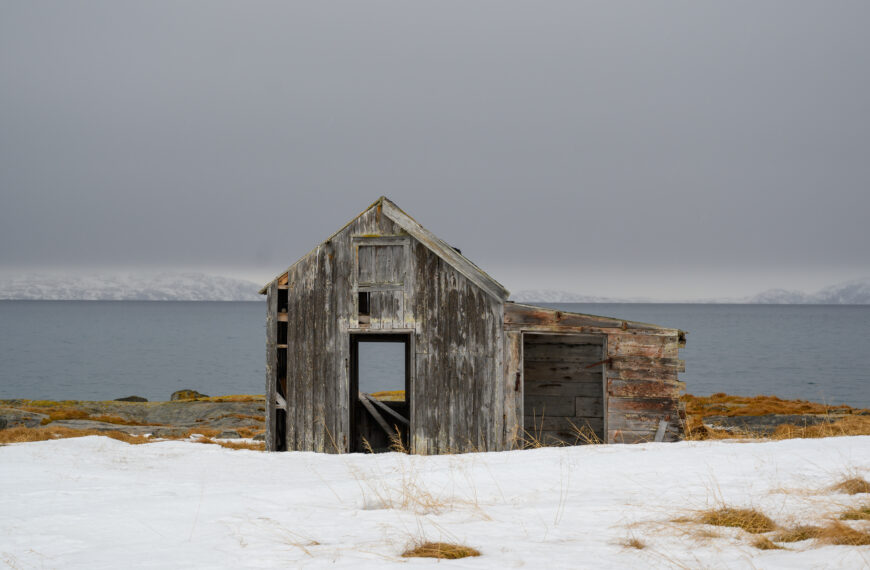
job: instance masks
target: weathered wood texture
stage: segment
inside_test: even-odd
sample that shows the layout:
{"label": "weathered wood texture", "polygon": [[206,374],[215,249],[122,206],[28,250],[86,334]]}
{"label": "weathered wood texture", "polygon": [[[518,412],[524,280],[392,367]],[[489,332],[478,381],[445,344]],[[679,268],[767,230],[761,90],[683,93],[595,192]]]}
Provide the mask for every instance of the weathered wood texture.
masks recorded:
{"label": "weathered wood texture", "polygon": [[478,287],[457,270],[422,244],[414,240],[411,250],[416,295],[410,303],[416,323],[415,354],[416,365],[412,407],[412,451],[423,454],[503,449],[504,442],[503,342],[502,338],[503,302]]}
{"label": "weathered wood texture", "polygon": [[523,374],[524,370],[523,361],[523,336],[521,332],[504,332],[504,379],[502,387],[504,395],[504,422],[503,429],[504,447],[507,449],[522,448],[524,436],[524,423],[523,396],[525,384]]}
{"label": "weathered wood texture", "polygon": [[[559,437],[569,417],[582,422],[608,442],[654,439],[662,419],[666,422],[662,437],[668,441],[680,433],[679,374],[683,366],[677,351],[686,339],[682,331],[640,323],[504,302],[508,291],[456,251],[427,231],[388,200],[381,199],[281,274],[262,291],[267,294],[267,449],[285,449],[330,452],[350,449],[352,406],[359,404],[356,392],[351,398],[351,334],[403,334],[411,336],[408,391],[409,449],[421,454],[514,448],[543,413],[540,429]],[[545,333],[560,333],[561,341],[541,340]],[[368,314],[360,314],[360,300],[368,305]]]}
{"label": "weathered wood texture", "polygon": [[525,387],[524,392],[524,426],[526,438],[543,444],[578,443],[591,440],[604,441],[604,377],[601,362],[604,358],[604,335],[548,334],[529,334],[524,335],[523,351]]}
{"label": "weathered wood texture", "polygon": [[[477,450],[498,450],[504,447],[505,392],[503,382],[503,303],[484,276],[474,282],[465,276],[470,264],[465,262],[461,272],[386,216],[379,206],[370,208],[288,269],[287,370],[287,449],[328,452],[346,451],[351,436],[350,413],[350,334],[377,333],[407,333],[413,335],[409,400],[410,451],[423,454]],[[359,292],[370,294],[370,313],[368,322],[358,317]],[[267,390],[274,392],[274,386],[267,383]],[[488,285],[487,291],[478,285],[482,282]]]}
{"label": "weathered wood texture", "polygon": [[265,417],[268,436],[265,441],[266,451],[277,451],[275,423],[276,419],[276,389],[277,357],[276,342],[277,328],[276,324],[277,306],[277,284],[274,280],[267,288],[266,347],[266,404]]}
{"label": "weathered wood texture", "polygon": [[349,413],[349,362],[351,317],[357,327],[354,274],[356,263],[353,236],[374,234],[393,235],[400,229],[375,209],[369,209],[288,269],[288,312],[287,397],[287,448],[291,450],[334,452],[347,450],[350,436]]}
{"label": "weathered wood texture", "polygon": [[[678,379],[678,373],[684,371],[684,362],[678,358],[679,348],[685,345],[685,333],[680,330],[624,320],[562,312],[554,309],[507,303],[505,307],[505,334],[524,332],[526,336],[536,333],[591,333],[603,335],[606,351],[600,359],[604,361],[597,368],[580,370],[565,362],[558,362],[558,352],[553,349],[538,349],[538,360],[525,362],[526,389],[554,400],[565,396],[565,388],[535,378],[544,369],[566,382],[582,380],[590,372],[603,370],[605,378],[603,401],[604,416],[602,424],[604,440],[609,443],[629,443],[654,440],[662,419],[665,423],[663,441],[672,441],[682,436],[684,413],[679,397],[684,385]],[[558,425],[558,420],[544,420],[543,431]],[[576,355],[580,349],[565,346],[565,355]],[[526,410],[526,421],[530,421],[530,413]]]}

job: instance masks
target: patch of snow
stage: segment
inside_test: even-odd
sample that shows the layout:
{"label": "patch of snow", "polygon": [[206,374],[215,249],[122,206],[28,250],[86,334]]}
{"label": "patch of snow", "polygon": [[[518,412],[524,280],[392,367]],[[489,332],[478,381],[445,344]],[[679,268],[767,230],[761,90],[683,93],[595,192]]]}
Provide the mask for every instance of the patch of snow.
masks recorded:
{"label": "patch of snow", "polygon": [[[593,446],[450,456],[342,455],[237,451],[189,442],[171,441],[131,446],[102,436],[0,446],[0,559],[13,568],[280,568],[379,568],[396,563],[441,567],[437,561],[400,559],[400,553],[414,541],[423,539],[462,543],[479,549],[483,556],[445,563],[451,568],[644,568],[648,567],[783,568],[855,568],[867,565],[868,548],[795,543],[786,550],[761,551],[749,546],[752,536],[735,529],[717,529],[718,538],[692,537],[692,525],[670,521],[719,504],[760,509],[782,525],[820,523],[861,499],[823,491],[846,474],[870,476],[870,436],[746,443],[722,442]],[[648,545],[642,551],[620,545],[631,537]]]}

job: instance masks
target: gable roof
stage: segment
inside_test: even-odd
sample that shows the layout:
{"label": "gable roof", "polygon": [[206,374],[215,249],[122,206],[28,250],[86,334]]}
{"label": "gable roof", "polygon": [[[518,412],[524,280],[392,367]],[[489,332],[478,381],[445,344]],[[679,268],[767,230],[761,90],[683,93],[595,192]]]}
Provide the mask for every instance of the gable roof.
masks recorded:
{"label": "gable roof", "polygon": [[[356,217],[324,241],[329,241],[336,235],[345,229],[348,225],[373,208],[378,207],[382,214],[386,216],[410,235],[477,286],[489,294],[503,301],[509,297],[509,291],[502,285],[451,246],[436,236],[403,211],[393,202],[386,197],[382,196]],[[260,289],[260,294],[265,294],[269,284]],[[286,272],[275,278],[280,279]]]}

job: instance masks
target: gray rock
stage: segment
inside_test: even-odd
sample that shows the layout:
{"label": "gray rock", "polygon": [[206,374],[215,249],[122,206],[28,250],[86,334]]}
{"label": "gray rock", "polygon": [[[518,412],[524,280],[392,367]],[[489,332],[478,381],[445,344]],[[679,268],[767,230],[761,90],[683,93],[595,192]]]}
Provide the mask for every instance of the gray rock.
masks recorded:
{"label": "gray rock", "polygon": [[130,396],[115,399],[114,401],[127,402],[147,402],[147,399],[139,396],[132,395]]}
{"label": "gray rock", "polygon": [[41,426],[43,420],[48,418],[46,414],[41,414],[13,408],[2,407],[0,410],[0,429],[19,427],[27,427],[29,428]]}
{"label": "gray rock", "polygon": [[240,434],[234,430],[223,430],[217,437],[220,439],[236,439],[241,438]]}
{"label": "gray rock", "polygon": [[152,428],[151,432],[150,432],[153,437],[165,438],[176,437],[185,437],[188,431],[188,428],[166,427],[160,428]]}
{"label": "gray rock", "polygon": [[253,438],[254,441],[265,441],[265,433],[262,433],[255,435]]}
{"label": "gray rock", "polygon": [[141,435],[152,432],[154,428],[150,426],[136,426],[116,424],[91,420],[56,420],[46,426],[46,428],[63,427],[80,430],[111,431],[118,431],[133,435]]}
{"label": "gray rock", "polygon": [[189,389],[184,389],[173,392],[170,399],[171,401],[188,400],[194,400],[200,398],[207,398],[208,396],[199,392],[195,390]]}
{"label": "gray rock", "polygon": [[736,429],[765,435],[769,435],[775,432],[778,426],[788,424],[803,427],[836,421],[840,417],[815,414],[794,415],[788,414],[767,414],[758,416],[711,416],[704,418],[704,424],[712,428]]}

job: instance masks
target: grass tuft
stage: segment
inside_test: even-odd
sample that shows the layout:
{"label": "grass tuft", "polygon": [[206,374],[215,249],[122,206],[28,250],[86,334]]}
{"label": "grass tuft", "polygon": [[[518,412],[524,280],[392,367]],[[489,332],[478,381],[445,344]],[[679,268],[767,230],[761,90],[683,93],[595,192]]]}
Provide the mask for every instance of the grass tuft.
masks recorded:
{"label": "grass tuft", "polygon": [[860,477],[850,477],[831,487],[832,491],[853,495],[855,494],[870,493],[870,482]]}
{"label": "grass tuft", "polygon": [[870,545],[870,532],[855,529],[841,522],[834,522],[823,528],[818,539],[824,543],[834,545],[861,546],[866,545]]}
{"label": "grass tuft", "polygon": [[784,549],[784,547],[778,545],[773,542],[768,538],[764,536],[759,536],[752,542],[752,546],[758,549],[763,550],[773,550]]}
{"label": "grass tuft", "polygon": [[866,504],[860,506],[851,508],[841,513],[839,518],[842,520],[870,520],[870,504]]}
{"label": "grass tuft", "polygon": [[823,530],[819,527],[806,525],[801,525],[794,528],[782,530],[773,536],[773,541],[778,542],[793,543],[818,538]]}
{"label": "grass tuft", "polygon": [[450,559],[457,559],[480,556],[480,552],[473,548],[466,546],[441,542],[424,542],[413,547],[403,552],[401,556],[405,558],[416,558],[420,557],[427,558]]}
{"label": "grass tuft", "polygon": [[775,530],[776,526],[772,520],[761,512],[754,509],[742,509],[736,508],[725,507],[717,509],[712,509],[702,512],[696,521],[701,523],[716,526],[733,527],[740,528],[748,532],[756,534]]}
{"label": "grass tuft", "polygon": [[635,537],[632,537],[627,539],[620,543],[623,547],[628,548],[632,548],[640,550],[646,548],[647,545],[641,540]]}
{"label": "grass tuft", "polygon": [[203,437],[192,441],[196,443],[209,444],[214,444],[224,448],[237,450],[244,449],[258,451],[265,451],[265,442],[239,442],[221,441],[215,440],[210,437]]}
{"label": "grass tuft", "polygon": [[706,397],[702,397],[685,394],[681,399],[686,403],[686,414],[691,415],[696,415],[704,417],[712,415],[733,416],[756,416],[770,414],[820,414],[824,415],[833,414],[850,414],[862,411],[846,405],[834,406],[801,400],[787,400],[772,396],[763,395],[751,397],[732,395],[721,393],[716,393]]}

